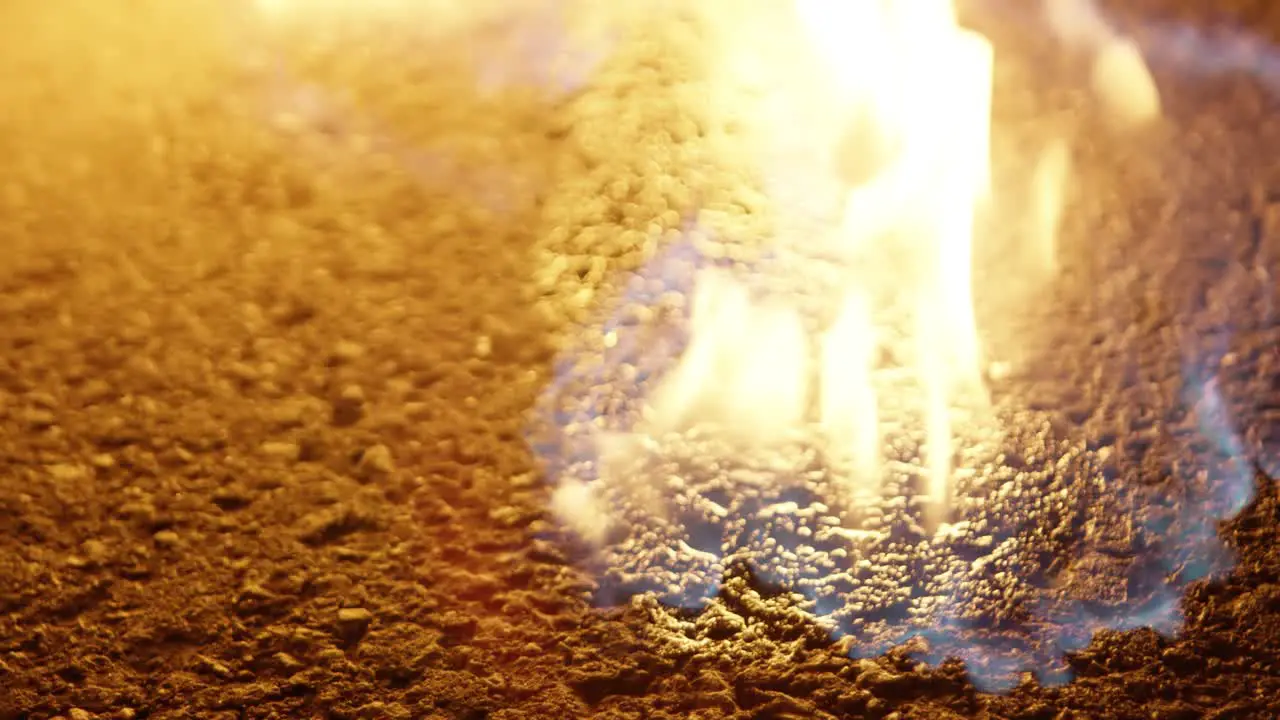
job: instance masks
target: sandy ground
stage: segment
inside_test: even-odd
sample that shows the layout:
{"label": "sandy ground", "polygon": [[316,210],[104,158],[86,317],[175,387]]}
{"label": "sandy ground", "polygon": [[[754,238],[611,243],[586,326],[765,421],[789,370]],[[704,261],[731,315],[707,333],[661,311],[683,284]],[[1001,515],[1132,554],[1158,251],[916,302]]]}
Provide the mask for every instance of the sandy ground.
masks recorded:
{"label": "sandy ground", "polygon": [[[904,652],[855,661],[814,628],[751,606],[719,604],[697,618],[670,613],[644,597],[597,609],[592,584],[547,513],[548,488],[524,440],[528,411],[547,382],[566,321],[586,318],[612,270],[637,267],[692,212],[713,206],[749,225],[762,200],[742,168],[714,155],[725,130],[700,100],[697,24],[654,12],[644,33],[580,88],[574,78],[484,74],[492,57],[542,52],[502,22],[462,36],[350,23],[323,40],[269,37],[214,5],[138,3],[128,18],[82,0],[57,6],[16,3],[1,11],[0,157],[0,588],[0,718],[860,718],[1272,718],[1280,715],[1280,512],[1274,483],[1258,472],[1258,499],[1222,531],[1239,554],[1233,573],[1191,584],[1182,609],[1189,623],[1177,640],[1143,630],[1103,633],[1070,661],[1078,679],[1058,688],[1026,682],[1005,696],[978,693],[957,663],[922,667]],[[1211,235],[1248,277],[1280,271],[1276,189],[1277,99],[1256,76],[1239,73],[1195,82],[1169,100],[1179,123],[1170,152],[1182,215],[1147,209],[1125,223],[1083,212],[1077,227],[1142,237],[1080,252],[1079,289],[1047,313],[1151,336],[1183,308],[1159,295],[1221,265],[1221,254],[1193,252]],[[1210,295],[1211,315],[1238,323],[1240,396],[1275,397],[1275,329],[1240,319],[1274,297],[1274,284],[1256,283],[1247,301]],[[1152,292],[1111,288],[1103,275],[1139,276],[1132,251],[1174,245],[1187,262],[1156,263],[1167,276]],[[1140,402],[1124,382],[1087,385],[1097,363],[1062,358],[1063,370],[1116,410]],[[1274,400],[1249,414],[1249,448],[1274,451]],[[1088,420],[1088,432],[1133,450],[1133,416]],[[1160,479],[1160,453],[1179,452],[1160,445],[1120,469]],[[1091,347],[1093,330],[1076,330],[1058,348]],[[736,641],[748,621],[766,630]]]}

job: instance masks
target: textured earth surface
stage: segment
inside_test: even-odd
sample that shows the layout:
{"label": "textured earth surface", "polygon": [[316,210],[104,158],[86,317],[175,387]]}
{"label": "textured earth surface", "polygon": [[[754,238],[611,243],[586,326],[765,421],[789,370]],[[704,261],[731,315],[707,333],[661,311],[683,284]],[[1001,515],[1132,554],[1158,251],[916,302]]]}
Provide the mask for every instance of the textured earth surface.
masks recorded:
{"label": "textured earth surface", "polygon": [[1103,631],[1066,658],[1073,682],[1046,686],[1029,677],[1005,695],[979,692],[959,662],[923,665],[916,645],[858,659],[751,573],[729,573],[720,596],[699,613],[669,609],[647,594],[616,596],[603,608],[587,551],[548,512],[551,485],[525,437],[564,347],[579,347],[618,292],[617,272],[638,269],[693,219],[729,239],[768,233],[767,200],[733,146],[734,120],[705,90],[705,17],[663,11],[645,13],[601,64],[545,65],[554,18],[531,9],[464,28],[351,20],[272,29],[224,3],[134,2],[126,15],[89,0],[8,3],[0,12],[0,155],[0,636],[0,718],[1045,718],[1275,718],[1280,711],[1280,333],[1270,309],[1280,297],[1280,56],[1266,52],[1280,30],[1271,2],[1182,16],[1168,2],[1125,3],[1124,27],[1172,52],[1156,68],[1169,120],[1157,132],[1128,137],[1086,113],[1087,68],[1018,14],[973,13],[1017,62],[1000,79],[996,111],[1010,139],[996,146],[1005,178],[1051,133],[1071,137],[1080,168],[1056,280],[1021,284],[991,249],[977,287],[1023,293],[1026,316],[989,339],[1021,362],[995,389],[1004,403],[1041,417],[1046,448],[1079,444],[1105,460],[1103,488],[1137,488],[1168,499],[1111,526],[1110,546],[1066,564],[1095,583],[1093,600],[1142,618],[1143,560],[1197,547],[1184,488],[1206,483],[1250,502],[1234,520],[1209,524],[1235,554],[1206,575],[1189,560],[1163,569],[1178,581],[1185,627],[1174,637],[1141,628]]}

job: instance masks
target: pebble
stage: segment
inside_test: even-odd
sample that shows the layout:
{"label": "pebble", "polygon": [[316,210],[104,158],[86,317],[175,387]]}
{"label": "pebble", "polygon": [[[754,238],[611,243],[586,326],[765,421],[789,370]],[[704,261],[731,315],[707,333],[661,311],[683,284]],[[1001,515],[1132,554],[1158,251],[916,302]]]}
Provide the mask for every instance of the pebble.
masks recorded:
{"label": "pebble", "polygon": [[350,341],[343,340],[336,343],[332,350],[331,355],[332,360],[336,363],[349,363],[357,360],[364,356],[365,352],[365,348],[360,344]]}
{"label": "pebble", "polygon": [[86,558],[93,563],[102,563],[109,557],[109,550],[104,542],[94,539],[84,541],[81,545],[81,550]]}
{"label": "pebble", "polygon": [[395,471],[396,467],[391,451],[386,445],[378,444],[368,448],[363,452],[357,465],[358,470],[362,476],[367,478],[372,476],[389,474]]}
{"label": "pebble", "polygon": [[80,392],[81,397],[83,404],[91,406],[100,403],[110,397],[114,392],[110,384],[102,380],[95,379],[85,383]]}
{"label": "pebble", "polygon": [[288,460],[297,460],[301,454],[301,449],[298,443],[269,441],[262,444],[260,449],[265,456]]}
{"label": "pebble", "polygon": [[53,395],[43,392],[29,392],[26,397],[33,405],[43,409],[51,410],[57,407],[59,403]]}
{"label": "pebble", "polygon": [[271,417],[273,421],[278,427],[285,428],[297,427],[303,424],[306,408],[302,402],[285,400],[272,408]]}
{"label": "pebble", "polygon": [[150,526],[155,524],[159,514],[155,506],[149,500],[143,499],[122,504],[116,511],[118,517],[129,520],[143,526]]}
{"label": "pebble", "polygon": [[22,419],[31,429],[38,430],[46,429],[56,424],[56,416],[48,410],[42,409],[30,409],[23,414]]}
{"label": "pebble", "polygon": [[299,670],[303,667],[303,663],[287,653],[283,652],[278,652],[272,656],[274,661],[281,669],[292,672]]}
{"label": "pebble", "polygon": [[365,397],[363,391],[359,386],[353,385],[346,387],[332,405],[332,424],[338,427],[346,427],[357,424],[363,417]]}
{"label": "pebble", "polygon": [[90,458],[90,464],[97,469],[108,469],[113,467],[117,464],[114,456],[104,453],[96,454]]}
{"label": "pebble", "polygon": [[412,717],[412,712],[400,703],[386,703],[375,701],[363,706],[357,710],[357,717],[363,720],[400,720]]}
{"label": "pebble", "polygon": [[227,678],[231,676],[232,672],[230,668],[224,664],[212,658],[202,655],[197,655],[196,658],[198,667],[220,678]]}
{"label": "pebble", "polygon": [[87,474],[85,468],[79,465],[64,463],[60,463],[47,466],[47,470],[49,474],[53,479],[61,481],[70,481],[84,478]]}
{"label": "pebble", "polygon": [[175,532],[171,530],[162,530],[157,532],[153,536],[153,540],[157,546],[164,548],[172,548],[177,546],[180,541],[180,536]]}
{"label": "pebble", "polygon": [[366,632],[373,619],[373,614],[365,608],[343,608],[338,611],[337,618],[337,626],[339,635],[348,642],[357,642]]}
{"label": "pebble", "polygon": [[873,661],[863,660],[858,663],[861,670],[856,682],[857,686],[868,690],[882,697],[891,693],[902,686],[905,681],[904,676],[887,671]]}
{"label": "pebble", "polygon": [[491,509],[488,515],[490,520],[499,525],[505,527],[513,527],[519,524],[521,520],[525,517],[525,512],[516,507],[510,506],[501,506]]}

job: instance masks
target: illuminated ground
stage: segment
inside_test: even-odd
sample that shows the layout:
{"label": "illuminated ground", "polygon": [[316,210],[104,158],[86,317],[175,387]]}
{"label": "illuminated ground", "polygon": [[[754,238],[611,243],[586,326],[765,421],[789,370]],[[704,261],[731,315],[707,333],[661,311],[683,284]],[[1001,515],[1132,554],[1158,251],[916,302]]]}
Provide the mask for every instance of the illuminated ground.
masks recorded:
{"label": "illuminated ground", "polygon": [[[1034,371],[1007,379],[1003,396],[1049,422],[1020,441],[1085,445],[1109,482],[1173,498],[1132,517],[1104,506],[1091,554],[1060,562],[1095,609],[1140,618],[1151,575],[1131,569],[1188,522],[1171,483],[1216,451],[1241,453],[1259,498],[1222,532],[1239,556],[1231,575],[1189,583],[1184,636],[1172,641],[1147,630],[1104,633],[1067,662],[1078,679],[1060,688],[1026,684],[1003,696],[978,693],[956,663],[930,669],[901,652],[859,661],[741,571],[702,615],[670,612],[644,597],[596,610],[583,550],[557,532],[526,435],[526,412],[553,379],[554,340],[596,312],[605,269],[637,269],[652,251],[628,218],[674,230],[701,207],[724,209],[723,222],[749,237],[760,200],[737,166],[699,136],[697,26],[656,13],[649,46],[629,48],[584,91],[547,99],[544,75],[489,75],[490,96],[477,97],[472,63],[527,48],[502,27],[488,27],[478,46],[378,34],[287,57],[262,54],[224,14],[159,11],[112,19],[81,0],[56,11],[0,10],[0,63],[23,69],[0,80],[0,248],[0,718],[282,717],[396,718],[759,717],[1273,718],[1280,707],[1280,503],[1267,473],[1280,476],[1280,328],[1268,321],[1280,273],[1278,74],[1185,79],[1167,94],[1173,125],[1167,138],[1124,143],[1061,112],[1059,122],[1096,141],[1083,152],[1096,196],[1067,223],[1070,262],[1026,318]],[[1233,422],[1186,427],[1179,403],[1214,387]],[[1069,80],[1045,78],[1046,107],[1071,107]],[[1014,98],[999,110],[1011,123],[1031,112]],[[1265,12],[1239,16],[1263,28]],[[1034,452],[1012,461],[1034,470]],[[993,270],[980,283],[1009,282]]]}

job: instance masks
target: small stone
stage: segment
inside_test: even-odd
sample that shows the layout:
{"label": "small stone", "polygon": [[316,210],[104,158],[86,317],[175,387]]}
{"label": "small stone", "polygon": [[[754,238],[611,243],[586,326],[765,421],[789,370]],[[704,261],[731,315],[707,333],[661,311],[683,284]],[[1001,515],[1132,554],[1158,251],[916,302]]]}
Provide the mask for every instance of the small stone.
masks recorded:
{"label": "small stone", "polygon": [[272,442],[263,443],[260,447],[261,452],[266,456],[286,460],[296,460],[300,457],[301,451],[300,447],[297,443],[283,442]]}
{"label": "small stone", "polygon": [[111,397],[115,392],[110,384],[103,380],[95,379],[85,383],[80,392],[81,398],[83,403],[90,406],[98,404]]}
{"label": "small stone", "polygon": [[412,712],[400,703],[384,703],[376,700],[363,706],[356,710],[357,718],[364,720],[403,720],[412,717]]}
{"label": "small stone", "polygon": [[231,669],[224,664],[212,658],[202,655],[197,655],[196,658],[198,668],[216,676],[220,678],[229,678],[232,674]]}
{"label": "small stone", "polygon": [[154,526],[159,516],[157,509],[149,500],[144,499],[123,504],[116,511],[118,516],[129,520],[143,526]]}
{"label": "small stone", "polygon": [[306,411],[304,404],[296,401],[283,401],[272,408],[271,413],[271,419],[277,427],[288,429],[299,426],[303,424]]}
{"label": "small stone", "polygon": [[33,405],[39,408],[50,410],[55,409],[59,404],[56,398],[52,395],[45,392],[34,391],[26,394],[27,399]]}
{"label": "small stone", "polygon": [[333,554],[336,559],[345,562],[362,562],[368,558],[368,554],[360,550],[343,546],[339,546],[333,550]]}
{"label": "small stone", "polygon": [[505,527],[514,527],[520,524],[522,520],[527,517],[526,513],[519,508],[512,506],[500,506],[490,510],[488,515],[490,520],[499,525]]}
{"label": "small stone", "polygon": [[364,417],[364,392],[357,386],[352,385],[347,387],[332,404],[332,424],[338,427],[347,427],[357,423]]}
{"label": "small stone", "polygon": [[340,595],[350,590],[354,584],[350,577],[344,574],[338,573],[329,573],[315,578],[312,582],[312,586],[315,592],[322,594]]}
{"label": "small stone", "polygon": [[101,469],[109,469],[117,465],[114,456],[104,453],[93,455],[90,459],[90,463],[94,468]]}
{"label": "small stone", "polygon": [[243,584],[239,597],[239,601],[253,601],[260,602],[273,600],[275,595],[257,583],[250,583]]}
{"label": "small stone", "polygon": [[323,664],[327,666],[332,664],[345,662],[346,656],[343,650],[335,647],[328,647],[317,653],[316,658]]}
{"label": "small stone", "polygon": [[295,672],[303,667],[303,663],[287,653],[279,652],[272,656],[275,663],[282,669],[291,672]]}
{"label": "small stone", "polygon": [[180,541],[180,536],[175,532],[171,530],[162,530],[157,532],[153,536],[153,540],[157,546],[164,548],[172,548],[177,546]]}
{"label": "small stone", "polygon": [[220,509],[228,512],[242,509],[253,502],[253,497],[244,489],[235,486],[220,488],[214,491],[211,497],[211,502]]}
{"label": "small stone", "polygon": [[402,410],[404,417],[409,420],[418,421],[428,418],[431,413],[431,407],[429,403],[413,401],[414,402],[408,402],[403,405]]}
{"label": "small stone", "polygon": [[71,708],[67,714],[68,720],[91,720],[94,716],[86,710],[78,708]]}
{"label": "small stone", "polygon": [[322,437],[313,435],[302,438],[299,444],[299,451],[298,460],[302,462],[316,462],[321,460],[325,455],[326,449],[326,445]]}
{"label": "small stone", "polygon": [[81,551],[88,561],[95,564],[99,564],[106,561],[109,556],[109,550],[104,542],[93,539],[84,541],[81,545]]}
{"label": "small stone", "polygon": [[536,563],[563,565],[568,563],[568,559],[563,551],[554,542],[539,538],[531,541],[525,552],[526,559]]}
{"label": "small stone", "polygon": [[243,362],[237,361],[228,364],[225,369],[228,376],[243,383],[251,383],[256,381],[261,377],[261,373],[258,368]]}
{"label": "small stone", "polygon": [[365,608],[343,608],[338,611],[337,622],[339,635],[348,642],[357,642],[367,631],[373,619],[372,613]]}
{"label": "small stone", "polygon": [[339,364],[343,364],[352,362],[362,357],[365,353],[365,348],[361,345],[357,343],[343,340],[336,343],[331,352],[330,358],[332,363]]}
{"label": "small stone", "polygon": [[22,419],[31,429],[40,430],[46,429],[56,424],[56,416],[51,412],[44,409],[30,409],[23,414]]}
{"label": "small stone", "polygon": [[474,636],[478,628],[478,621],[474,617],[460,612],[450,611],[438,615],[435,619],[443,632],[446,640],[451,643],[465,643],[470,641]]}
{"label": "small stone", "polygon": [[384,444],[379,444],[366,449],[361,455],[357,468],[362,476],[369,477],[376,475],[383,475],[392,473],[396,469],[393,457],[389,449]]}
{"label": "small stone", "polygon": [[1205,662],[1204,657],[1186,648],[1178,646],[1174,646],[1165,650],[1161,655],[1161,659],[1164,664],[1175,670],[1182,672],[1193,672],[1203,667]]}
{"label": "small stone", "polygon": [[50,465],[46,468],[52,478],[61,481],[70,481],[84,478],[87,474],[84,468],[79,465],[63,463]]}
{"label": "small stone", "polygon": [[910,682],[908,677],[885,670],[873,661],[863,660],[858,663],[861,671],[856,682],[856,686],[867,690],[880,697],[891,697],[903,689],[904,685]]}
{"label": "small stone", "polygon": [[725,640],[737,635],[746,629],[745,621],[740,617],[726,611],[719,613],[700,624],[701,634],[712,640]]}

